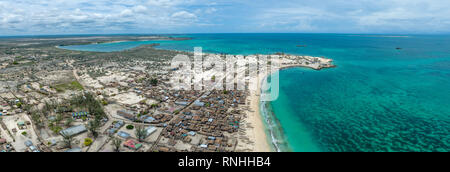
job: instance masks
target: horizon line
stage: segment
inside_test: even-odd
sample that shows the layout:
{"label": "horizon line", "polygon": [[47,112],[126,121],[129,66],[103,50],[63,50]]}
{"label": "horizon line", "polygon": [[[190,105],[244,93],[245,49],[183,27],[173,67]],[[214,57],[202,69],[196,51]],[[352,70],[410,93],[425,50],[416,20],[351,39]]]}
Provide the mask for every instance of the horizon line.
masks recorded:
{"label": "horizon line", "polygon": [[63,34],[65,33],[57,34],[28,34],[6,35],[0,35],[0,38],[11,37],[28,37],[51,36],[97,36],[101,35],[110,36],[112,35],[117,36],[142,35],[182,35],[187,34],[185,35],[192,34],[334,34],[351,35],[355,34],[366,35],[450,35],[450,33],[365,33],[361,32],[349,33],[351,32],[345,33],[320,32],[216,32],[218,33],[210,32],[187,32],[185,33],[71,33]]}

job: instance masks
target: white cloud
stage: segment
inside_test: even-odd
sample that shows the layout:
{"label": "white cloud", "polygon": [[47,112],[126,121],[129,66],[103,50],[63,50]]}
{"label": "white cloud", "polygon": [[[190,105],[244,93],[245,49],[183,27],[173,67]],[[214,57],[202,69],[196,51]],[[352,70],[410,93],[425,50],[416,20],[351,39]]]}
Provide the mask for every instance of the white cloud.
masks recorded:
{"label": "white cloud", "polygon": [[212,8],[207,8],[205,11],[206,14],[212,14],[218,11],[217,8],[211,7]]}
{"label": "white cloud", "polygon": [[422,33],[449,32],[450,28],[450,1],[446,0],[380,0],[376,1],[358,0],[336,1],[321,1],[305,0],[300,2],[286,1],[275,3],[272,8],[264,8],[267,6],[262,6],[255,10],[251,20],[255,25],[259,26],[257,29],[265,31],[311,32],[367,32],[371,33],[386,32]]}
{"label": "white cloud", "polygon": [[450,23],[450,12],[447,7],[445,9],[435,6],[426,4],[418,5],[412,5],[408,5],[390,8],[366,14],[364,14],[360,17],[358,17],[357,23],[361,26],[368,27],[366,28],[376,27],[380,28],[384,30],[393,30],[423,32],[425,31],[430,32],[439,32],[448,31],[450,28],[449,21]]}
{"label": "white cloud", "polygon": [[450,1],[446,0],[349,0],[343,1],[321,0],[304,0],[300,1],[290,0],[217,0],[213,2],[209,0],[103,0],[38,0],[0,0],[0,35],[17,34],[49,34],[72,33],[99,33],[118,32],[122,33],[137,32],[147,33],[152,32],[188,32],[192,31],[223,32],[349,32],[449,32],[450,28]]}
{"label": "white cloud", "polygon": [[148,10],[147,7],[146,7],[142,5],[138,5],[138,6],[133,7],[133,11],[137,13],[139,13],[144,12]]}
{"label": "white cloud", "polygon": [[173,14],[172,15],[173,18],[182,19],[195,19],[198,17],[194,14],[186,11],[181,11],[177,12]]}
{"label": "white cloud", "polygon": [[198,15],[188,12],[185,6],[197,3],[192,0],[185,1],[179,0],[120,0],[116,1],[102,0],[93,1],[87,0],[71,1],[73,0],[57,0],[59,1],[45,0],[36,1],[28,0],[17,1],[9,0],[2,0],[0,3],[0,35],[11,34],[48,34],[71,33],[77,33],[80,31],[89,33],[93,32],[97,33],[114,32],[169,32],[177,29],[187,24],[194,25]]}
{"label": "white cloud", "polygon": [[133,11],[129,9],[127,9],[123,10],[120,14],[120,16],[125,17],[131,17],[133,15]]}

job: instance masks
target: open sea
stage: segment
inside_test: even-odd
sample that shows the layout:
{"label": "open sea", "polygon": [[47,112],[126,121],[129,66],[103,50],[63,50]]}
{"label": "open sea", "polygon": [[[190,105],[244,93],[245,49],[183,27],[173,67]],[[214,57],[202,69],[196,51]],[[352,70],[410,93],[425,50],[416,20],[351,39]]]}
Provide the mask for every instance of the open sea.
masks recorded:
{"label": "open sea", "polygon": [[[291,68],[280,71],[280,97],[274,102],[261,102],[261,110],[263,114],[269,141],[274,143],[274,148],[279,151],[313,152],[324,151],[434,151],[450,152],[450,35],[370,35],[348,34],[190,34],[188,35],[175,35],[181,37],[192,37],[192,40],[176,41],[150,41],[98,44],[62,47],[66,49],[88,51],[108,52],[129,49],[144,44],[161,43],[155,48],[186,51],[193,51],[193,47],[202,47],[204,52],[247,55],[252,54],[270,54],[278,52],[300,55],[321,56],[333,59],[337,67],[318,71],[301,68]],[[296,47],[303,44],[307,47]]]}

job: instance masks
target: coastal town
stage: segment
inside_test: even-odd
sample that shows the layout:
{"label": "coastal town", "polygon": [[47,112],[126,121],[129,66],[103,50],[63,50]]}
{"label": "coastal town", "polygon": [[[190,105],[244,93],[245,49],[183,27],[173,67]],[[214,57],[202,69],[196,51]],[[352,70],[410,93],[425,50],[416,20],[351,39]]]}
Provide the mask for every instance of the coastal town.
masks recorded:
{"label": "coastal town", "polygon": [[[0,41],[0,152],[232,152],[273,151],[265,133],[263,118],[259,113],[259,89],[229,90],[222,89],[202,90],[181,90],[173,89],[173,75],[182,72],[178,67],[171,66],[171,59],[179,53],[192,58],[193,53],[155,49],[156,43],[118,52],[89,52],[75,51],[58,48],[58,46],[134,40],[168,40],[174,38],[154,36],[127,38],[122,37],[78,39],[24,39]],[[294,67],[304,67],[317,70],[334,67],[332,60],[322,57],[299,56],[277,53],[280,59],[268,63],[279,63],[279,69]],[[214,84],[225,81],[228,76],[213,73],[211,77],[205,79],[207,83]],[[244,84],[248,87],[250,77],[249,72],[241,71],[245,76]],[[218,58],[224,59],[225,55],[216,54]],[[205,68],[206,73],[213,69]]]}

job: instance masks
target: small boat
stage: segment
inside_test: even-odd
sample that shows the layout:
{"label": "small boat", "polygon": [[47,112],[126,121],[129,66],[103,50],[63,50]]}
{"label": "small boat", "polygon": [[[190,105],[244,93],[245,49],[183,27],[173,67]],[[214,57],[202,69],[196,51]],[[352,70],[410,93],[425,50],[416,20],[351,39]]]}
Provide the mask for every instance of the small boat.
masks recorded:
{"label": "small boat", "polygon": [[396,50],[401,50],[402,48],[397,47]]}
{"label": "small boat", "polygon": [[308,47],[305,45],[297,45],[297,47]]}

